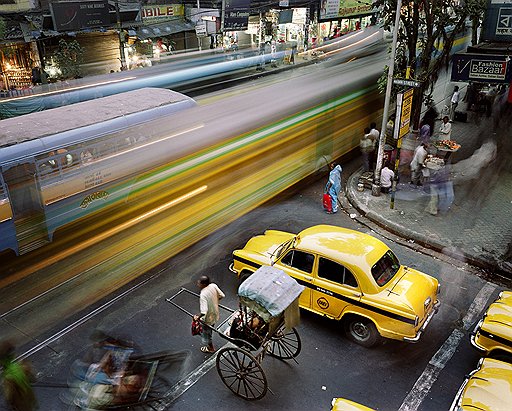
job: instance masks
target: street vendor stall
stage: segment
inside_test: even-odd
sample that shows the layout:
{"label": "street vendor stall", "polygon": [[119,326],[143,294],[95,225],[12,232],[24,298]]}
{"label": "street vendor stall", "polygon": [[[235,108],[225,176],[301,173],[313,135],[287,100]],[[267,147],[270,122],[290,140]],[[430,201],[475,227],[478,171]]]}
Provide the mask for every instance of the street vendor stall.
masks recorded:
{"label": "street vendor stall", "polygon": [[460,148],[462,146],[453,140],[439,140],[441,141],[436,141],[431,144],[435,147],[437,157],[443,158],[446,161],[451,157],[452,153],[457,152]]}

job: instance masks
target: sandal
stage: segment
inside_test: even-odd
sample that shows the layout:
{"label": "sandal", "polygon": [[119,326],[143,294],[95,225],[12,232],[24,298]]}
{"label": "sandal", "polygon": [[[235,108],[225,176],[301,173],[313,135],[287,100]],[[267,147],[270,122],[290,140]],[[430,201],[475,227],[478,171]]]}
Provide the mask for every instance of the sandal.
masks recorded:
{"label": "sandal", "polygon": [[203,346],[199,349],[204,353],[213,353],[216,351],[214,350],[210,350],[208,346]]}

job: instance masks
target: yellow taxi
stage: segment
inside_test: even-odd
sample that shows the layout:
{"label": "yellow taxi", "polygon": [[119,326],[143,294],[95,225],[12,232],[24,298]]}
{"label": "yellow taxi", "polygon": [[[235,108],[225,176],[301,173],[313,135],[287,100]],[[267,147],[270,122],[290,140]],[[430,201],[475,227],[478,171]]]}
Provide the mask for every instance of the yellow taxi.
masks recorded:
{"label": "yellow taxi", "polygon": [[489,358],[480,359],[477,369],[470,373],[460,388],[449,411],[510,411],[512,403],[512,364]]}
{"label": "yellow taxi", "polygon": [[334,398],[332,402],[332,406],[331,411],[376,411],[372,409],[355,402],[342,398]]}
{"label": "yellow taxi", "polygon": [[382,337],[412,342],[417,342],[438,308],[439,283],[435,278],[411,268],[401,265],[393,252],[381,241],[369,235],[352,230],[328,225],[319,225],[308,228],[297,234],[274,230],[270,230],[249,240],[244,248],[233,252],[233,262],[230,268],[242,280],[264,265],[272,265],[282,270],[306,287],[298,300],[302,308],[336,320],[343,320],[347,336],[356,343],[368,347],[378,344]]}
{"label": "yellow taxi", "polygon": [[493,358],[504,359],[512,362],[512,291],[502,291],[496,300],[491,304],[481,320],[477,324],[471,335],[471,344],[484,356],[492,356]]}

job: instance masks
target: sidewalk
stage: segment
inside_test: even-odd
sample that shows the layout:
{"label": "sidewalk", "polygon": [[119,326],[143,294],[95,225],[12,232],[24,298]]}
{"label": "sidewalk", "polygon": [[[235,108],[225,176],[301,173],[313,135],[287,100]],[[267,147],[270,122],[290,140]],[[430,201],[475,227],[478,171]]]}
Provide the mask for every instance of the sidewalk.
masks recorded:
{"label": "sidewalk", "polygon": [[[357,191],[357,185],[362,169],[350,176],[347,183],[346,192],[348,199],[356,209],[372,221],[392,232],[408,240],[458,258],[469,263],[500,273],[512,278],[512,263],[509,249],[512,238],[512,167],[510,166],[511,140],[509,127],[498,127],[495,132],[493,118],[482,117],[468,111],[468,123],[455,121],[452,125],[452,139],[462,145],[459,151],[453,154],[451,173],[455,196],[453,204],[447,212],[431,215],[425,210],[431,196],[428,183],[421,187],[410,184],[409,164],[414,149],[419,143],[415,136],[407,136],[402,147],[399,183],[396,190],[394,209],[390,208],[391,194],[382,194],[377,197],[372,195],[371,190]],[[441,122],[437,120],[433,141],[439,129]],[[465,111],[466,107],[464,103],[458,105],[460,111]],[[505,137],[496,133],[508,133]]]}

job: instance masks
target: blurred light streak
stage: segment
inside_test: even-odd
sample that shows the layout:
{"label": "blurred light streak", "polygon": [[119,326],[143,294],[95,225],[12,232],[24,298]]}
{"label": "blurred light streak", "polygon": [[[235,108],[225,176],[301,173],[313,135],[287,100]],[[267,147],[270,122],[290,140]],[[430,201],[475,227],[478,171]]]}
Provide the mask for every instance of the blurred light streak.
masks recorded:
{"label": "blurred light streak", "polygon": [[98,235],[78,244],[73,247],[68,249],[27,268],[13,276],[0,281],[0,287],[3,287],[21,279],[30,274],[58,262],[59,261],[72,255],[76,252],[82,250],[108,238],[113,235],[117,234],[122,231],[133,226],[138,223],[172,207],[201,193],[207,190],[208,186],[206,184],[195,189],[158,207]]}
{"label": "blurred light streak", "polygon": [[[358,45],[363,42],[370,39],[371,38],[376,35],[380,33],[378,32],[376,32],[364,38],[349,45],[342,47],[338,49],[326,52],[325,53],[323,57],[334,54],[338,53],[354,46]],[[332,46],[332,44],[328,45],[331,46]]]}
{"label": "blurred light streak", "polygon": [[[41,95],[45,96],[55,94],[82,89],[94,87],[104,85],[122,82],[135,79],[138,77],[134,76],[133,77],[129,77],[121,79],[101,82],[85,85],[73,87],[41,93]],[[17,101],[30,98],[34,98],[39,96],[38,94],[30,95],[1,100],[3,103],[15,100]]]}

